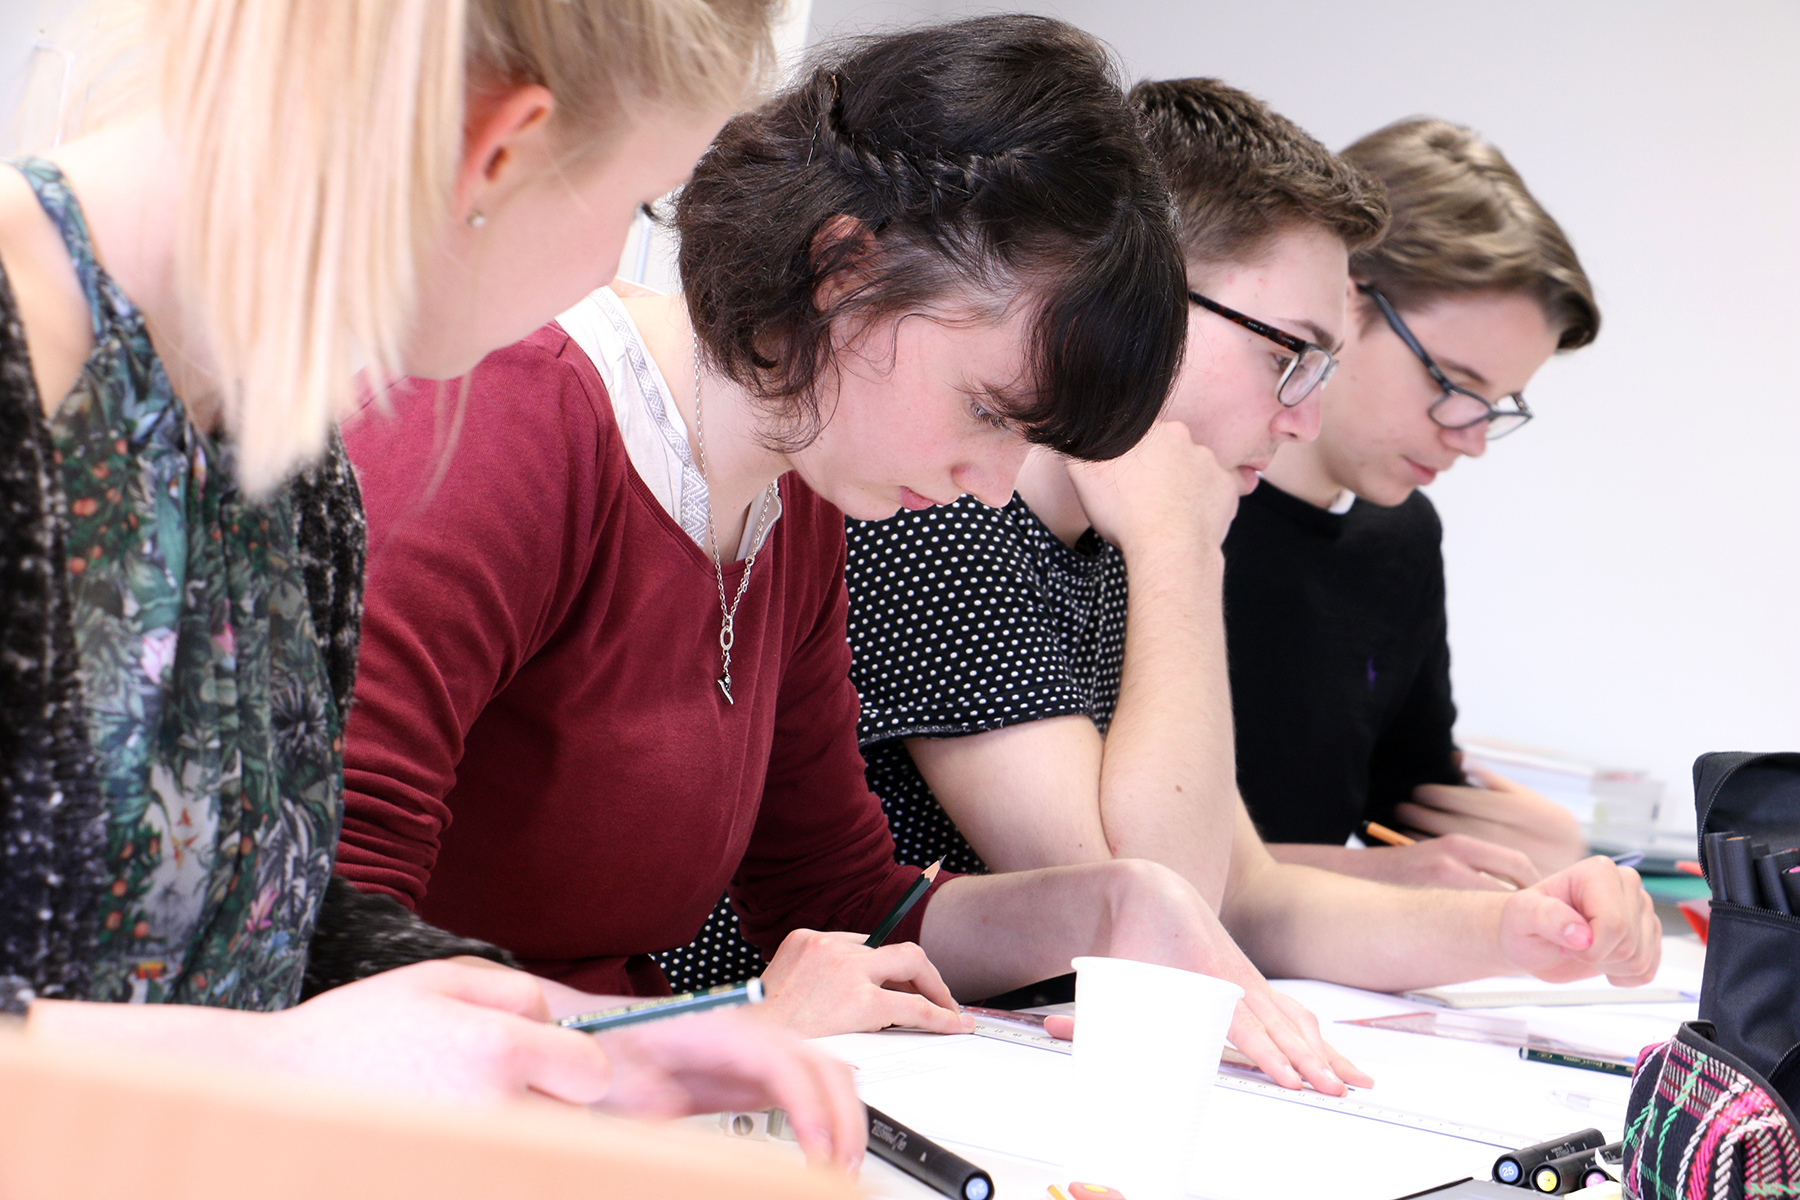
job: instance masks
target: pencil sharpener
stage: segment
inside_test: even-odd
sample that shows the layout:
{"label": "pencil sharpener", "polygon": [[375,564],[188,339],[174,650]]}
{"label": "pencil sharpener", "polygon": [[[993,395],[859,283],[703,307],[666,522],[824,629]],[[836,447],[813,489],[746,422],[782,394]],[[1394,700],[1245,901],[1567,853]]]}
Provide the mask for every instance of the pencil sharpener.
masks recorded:
{"label": "pencil sharpener", "polygon": [[1073,1182],[1068,1185],[1069,1200],[1126,1200],[1122,1193],[1108,1186],[1079,1182]]}
{"label": "pencil sharpener", "polygon": [[786,1120],[784,1110],[777,1108],[766,1111],[746,1112],[725,1112],[720,1115],[720,1127],[727,1136],[761,1141],[772,1140],[795,1141],[795,1136]]}

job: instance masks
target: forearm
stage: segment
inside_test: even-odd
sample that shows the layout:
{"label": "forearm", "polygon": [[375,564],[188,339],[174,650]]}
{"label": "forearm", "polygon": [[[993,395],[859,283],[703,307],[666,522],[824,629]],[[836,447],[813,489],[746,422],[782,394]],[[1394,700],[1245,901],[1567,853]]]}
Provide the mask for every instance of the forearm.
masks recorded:
{"label": "forearm", "polygon": [[925,916],[920,943],[954,995],[965,1002],[1070,971],[1072,957],[1094,955],[1129,958],[1231,977],[1234,972],[1221,968],[1221,956],[1241,958],[1220,933],[1215,941],[1205,936],[1218,922],[1194,889],[1171,872],[1140,860],[1124,860],[996,875],[958,877],[939,890]]}
{"label": "forearm", "polygon": [[1514,972],[1502,949],[1500,926],[1504,893],[1398,887],[1304,865],[1269,861],[1235,887],[1221,914],[1225,927],[1268,977],[1312,978],[1379,991],[1398,991]]}
{"label": "forearm", "polygon": [[1216,908],[1225,892],[1236,803],[1235,756],[1222,610],[1223,555],[1216,546],[1182,544],[1178,546],[1153,545],[1127,552],[1130,575],[1126,644],[1118,704],[1105,741],[1100,788],[1101,816],[1108,844],[1114,856],[1157,861],[1181,874]]}
{"label": "forearm", "polygon": [[28,1010],[26,1029],[29,1036],[75,1043],[85,1046],[131,1048],[219,1060],[254,1061],[261,1059],[261,1027],[269,1018],[268,1014],[190,1005],[164,1004],[149,1005],[49,1000],[36,1000]]}
{"label": "forearm", "polygon": [[1364,873],[1356,869],[1360,862],[1355,856],[1368,852],[1346,846],[1305,843],[1270,843],[1265,846],[1269,854],[1276,862],[1308,866],[1344,874],[1360,876]]}

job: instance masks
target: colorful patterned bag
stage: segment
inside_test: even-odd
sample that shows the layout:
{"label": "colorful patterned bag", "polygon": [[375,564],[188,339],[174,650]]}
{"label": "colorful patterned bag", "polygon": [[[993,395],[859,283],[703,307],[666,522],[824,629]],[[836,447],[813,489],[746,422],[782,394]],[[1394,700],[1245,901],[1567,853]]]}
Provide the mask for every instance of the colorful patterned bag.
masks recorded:
{"label": "colorful patterned bag", "polygon": [[[1676,1038],[1643,1052],[1634,1075],[1625,1131],[1624,1194],[1633,1200],[1800,1200],[1800,1131],[1792,1106],[1800,1101],[1800,916],[1714,899],[1698,1021],[1683,1025]],[[1731,753],[1704,755],[1694,764],[1698,834],[1729,831],[1766,839],[1773,845],[1800,845],[1800,755]]]}
{"label": "colorful patterned bag", "polygon": [[1777,1200],[1800,1197],[1800,1127],[1787,1103],[1742,1061],[1715,1045],[1708,1022],[1685,1023],[1676,1037],[1643,1052],[1634,1075],[1625,1136],[1623,1191],[1628,1200]]}

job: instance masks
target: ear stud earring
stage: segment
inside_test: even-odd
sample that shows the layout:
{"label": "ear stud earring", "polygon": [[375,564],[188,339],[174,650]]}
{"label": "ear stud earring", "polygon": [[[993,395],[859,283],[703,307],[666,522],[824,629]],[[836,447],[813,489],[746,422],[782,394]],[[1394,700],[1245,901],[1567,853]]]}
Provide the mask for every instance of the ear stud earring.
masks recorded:
{"label": "ear stud earring", "polygon": [[471,211],[466,219],[469,226],[476,228],[481,228],[487,223],[487,217],[484,213],[477,209]]}

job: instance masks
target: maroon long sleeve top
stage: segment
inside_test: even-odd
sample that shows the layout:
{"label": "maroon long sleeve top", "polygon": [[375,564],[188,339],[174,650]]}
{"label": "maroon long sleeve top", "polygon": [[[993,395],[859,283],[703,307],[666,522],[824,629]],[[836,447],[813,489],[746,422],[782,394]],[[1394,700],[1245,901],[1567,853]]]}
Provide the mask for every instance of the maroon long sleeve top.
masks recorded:
{"label": "maroon long sleeve top", "polygon": [[[720,601],[712,562],[656,500],[631,466],[598,370],[558,325],[487,358],[475,371],[451,446],[459,389],[415,382],[392,391],[393,416],[368,409],[345,430],[367,504],[370,551],[360,665],[345,747],[347,809],[336,869],[362,888],[388,892],[444,928],[509,948],[529,970],[593,992],[658,993],[669,989],[648,954],[691,942],[728,883],[746,937],[768,956],[792,928],[871,930],[918,874],[897,864],[880,804],[867,789],[855,736],[858,702],[848,676],[843,518],[790,473],[780,484],[784,510],[759,556],[735,621],[732,706],[718,690]],[[928,896],[892,937],[916,940]],[[725,569],[726,594],[736,594],[742,563]]]}

